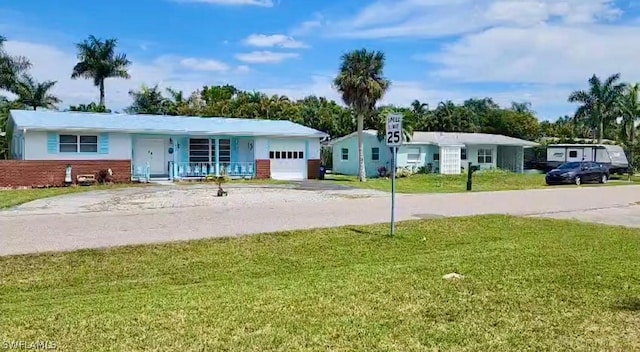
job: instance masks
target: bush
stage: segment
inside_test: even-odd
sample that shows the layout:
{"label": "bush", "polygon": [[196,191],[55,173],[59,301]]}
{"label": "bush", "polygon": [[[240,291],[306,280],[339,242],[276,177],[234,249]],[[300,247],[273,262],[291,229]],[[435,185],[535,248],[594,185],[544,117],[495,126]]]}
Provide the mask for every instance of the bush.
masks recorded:
{"label": "bush", "polygon": [[113,174],[111,169],[104,169],[97,172],[96,179],[99,184],[103,184],[112,182],[112,174]]}

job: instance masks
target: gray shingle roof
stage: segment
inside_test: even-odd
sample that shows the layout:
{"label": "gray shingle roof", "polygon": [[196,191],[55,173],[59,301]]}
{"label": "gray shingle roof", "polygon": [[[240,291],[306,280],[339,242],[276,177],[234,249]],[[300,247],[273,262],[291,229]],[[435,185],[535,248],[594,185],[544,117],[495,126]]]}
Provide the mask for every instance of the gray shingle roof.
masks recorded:
{"label": "gray shingle roof", "polygon": [[199,135],[214,135],[219,134],[245,136],[280,136],[303,137],[325,137],[326,133],[286,120],[273,120],[209,117],[205,118],[200,117],[149,115],[109,114],[71,112],[12,110],[10,114],[17,128],[21,129],[46,130],[91,130],[136,133],[169,133]]}

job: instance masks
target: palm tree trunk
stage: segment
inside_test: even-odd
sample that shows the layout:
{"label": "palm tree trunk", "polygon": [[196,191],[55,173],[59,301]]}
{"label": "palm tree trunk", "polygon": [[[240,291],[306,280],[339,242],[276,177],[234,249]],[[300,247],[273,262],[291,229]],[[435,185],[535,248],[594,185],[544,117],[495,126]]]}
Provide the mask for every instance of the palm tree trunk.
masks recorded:
{"label": "palm tree trunk", "polygon": [[359,110],[357,117],[358,146],[358,161],[359,165],[358,169],[359,181],[364,183],[366,180],[366,176],[364,158],[363,132],[364,125],[363,112]]}
{"label": "palm tree trunk", "polygon": [[37,106],[33,106],[33,110],[36,111],[37,110]]}
{"label": "palm tree trunk", "polygon": [[604,118],[601,117],[599,120],[598,133],[598,144],[600,144],[603,142],[604,136]]}
{"label": "palm tree trunk", "polygon": [[635,117],[634,117],[632,118],[631,119],[631,123],[629,137],[629,159],[630,157],[629,166],[629,181],[631,177],[635,172],[635,158],[634,154],[635,144]]}
{"label": "palm tree trunk", "polygon": [[100,98],[99,102],[101,106],[105,106],[105,91],[104,80],[101,80],[99,84]]}

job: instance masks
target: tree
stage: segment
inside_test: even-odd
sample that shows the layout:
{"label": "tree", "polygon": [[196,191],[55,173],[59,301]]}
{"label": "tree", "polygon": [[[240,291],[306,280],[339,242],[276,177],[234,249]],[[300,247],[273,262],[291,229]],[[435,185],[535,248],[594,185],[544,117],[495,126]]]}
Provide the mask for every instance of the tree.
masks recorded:
{"label": "tree", "polygon": [[22,73],[31,67],[31,64],[27,58],[20,56],[12,56],[7,53],[4,48],[4,43],[6,42],[6,38],[0,35],[0,90],[5,90],[13,92],[14,86],[17,80]]}
{"label": "tree", "polygon": [[49,92],[57,82],[55,81],[51,81],[37,82],[34,78],[26,74],[24,74],[15,82],[13,91],[18,97],[15,101],[35,110],[39,107],[50,109],[56,109],[56,105],[62,101],[55,96],[49,93]]}
{"label": "tree", "polygon": [[589,90],[580,90],[572,92],[568,99],[569,102],[582,104],[577,110],[574,117],[577,120],[586,120],[588,124],[595,128],[597,132],[598,143],[601,143],[604,138],[605,128],[613,122],[618,116],[617,112],[618,103],[625,89],[625,84],[619,82],[621,74],[617,73],[608,77],[603,83],[598,76],[594,75],[589,79]]}
{"label": "tree", "polygon": [[106,108],[105,106],[94,103],[96,102],[92,102],[88,104],[79,104],[74,106],[70,106],[68,110],[70,111],[77,112],[81,112],[102,113],[111,113],[111,110]]}
{"label": "tree", "polygon": [[168,113],[171,103],[171,101],[165,98],[157,85],[149,87],[143,85],[139,91],[129,91],[129,95],[133,98],[133,102],[131,106],[126,109],[126,112],[134,114],[141,114],[164,115]]}
{"label": "tree", "polygon": [[117,44],[117,39],[110,39],[102,40],[91,35],[84,42],[75,44],[78,50],[78,58],[79,62],[74,66],[71,78],[76,79],[80,77],[87,79],[92,79],[95,86],[99,88],[100,96],[99,104],[105,106],[105,80],[109,78],[120,78],[129,79],[130,76],[127,70],[131,63],[127,58],[125,54],[117,54],[115,51]]}
{"label": "tree", "polygon": [[359,178],[361,182],[366,181],[366,175],[364,159],[363,132],[364,118],[371,115],[375,108],[377,102],[382,98],[389,87],[390,83],[383,75],[383,70],[385,61],[385,57],[383,53],[379,51],[369,51],[365,49],[361,49],[344,54],[341,59],[341,66],[338,74],[333,83],[342,96],[344,103],[352,109],[356,115],[357,123],[358,140]]}
{"label": "tree", "polygon": [[627,86],[623,96],[619,103],[619,108],[622,115],[621,137],[624,139],[628,149],[631,163],[630,168],[632,172],[635,171],[635,161],[634,156],[636,128],[636,123],[640,117],[640,103],[639,98],[640,88],[640,84],[636,83],[636,84]]}

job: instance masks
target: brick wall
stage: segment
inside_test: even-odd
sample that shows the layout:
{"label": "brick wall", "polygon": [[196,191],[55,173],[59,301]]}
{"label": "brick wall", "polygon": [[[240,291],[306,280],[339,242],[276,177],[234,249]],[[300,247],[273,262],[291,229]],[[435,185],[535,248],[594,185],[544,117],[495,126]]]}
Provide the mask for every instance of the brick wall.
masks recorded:
{"label": "brick wall", "polygon": [[321,161],[318,159],[310,159],[308,160],[307,161],[307,171],[308,179],[318,179],[319,177],[319,172]]}
{"label": "brick wall", "polygon": [[86,161],[68,160],[0,160],[0,187],[26,187],[64,186],[65,170],[67,165],[72,165],[72,179],[75,184],[76,176],[80,174],[91,174],[96,175],[99,170],[107,169],[111,169],[113,173],[112,178],[114,182],[121,183],[126,183],[131,181],[131,160],[90,160]]}
{"label": "brick wall", "polygon": [[256,178],[259,179],[268,179],[271,177],[270,166],[270,160],[266,159],[268,160],[256,160]]}

